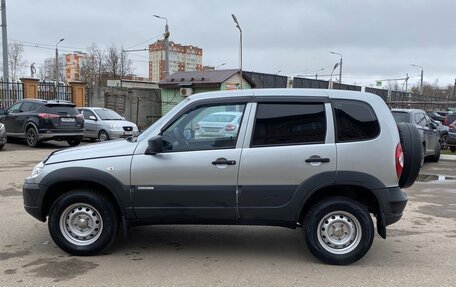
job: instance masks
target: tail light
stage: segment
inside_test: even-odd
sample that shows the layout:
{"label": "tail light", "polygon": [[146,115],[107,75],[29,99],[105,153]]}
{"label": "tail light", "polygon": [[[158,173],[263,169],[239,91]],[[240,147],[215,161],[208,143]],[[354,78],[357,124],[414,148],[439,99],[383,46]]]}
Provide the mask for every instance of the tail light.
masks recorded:
{"label": "tail light", "polygon": [[404,164],[404,156],[401,144],[399,143],[396,148],[395,156],[396,168],[397,177],[400,178],[403,170]]}
{"label": "tail light", "polygon": [[200,125],[198,124],[197,123],[194,127],[194,130],[199,130],[200,129]]}
{"label": "tail light", "polygon": [[225,130],[228,131],[234,131],[236,128],[236,126],[231,124],[227,124],[229,125],[226,125]]}
{"label": "tail light", "polygon": [[40,118],[47,119],[59,118],[60,116],[56,114],[40,113],[38,115]]}

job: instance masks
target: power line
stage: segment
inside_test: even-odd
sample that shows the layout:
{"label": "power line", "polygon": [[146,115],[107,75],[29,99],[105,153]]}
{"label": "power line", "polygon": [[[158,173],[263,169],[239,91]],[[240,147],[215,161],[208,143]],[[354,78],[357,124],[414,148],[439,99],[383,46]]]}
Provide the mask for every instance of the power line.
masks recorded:
{"label": "power line", "polygon": [[154,40],[158,38],[163,37],[165,33],[162,33],[154,37],[141,42],[132,46],[126,48],[126,49],[130,49],[138,46],[143,44]]}

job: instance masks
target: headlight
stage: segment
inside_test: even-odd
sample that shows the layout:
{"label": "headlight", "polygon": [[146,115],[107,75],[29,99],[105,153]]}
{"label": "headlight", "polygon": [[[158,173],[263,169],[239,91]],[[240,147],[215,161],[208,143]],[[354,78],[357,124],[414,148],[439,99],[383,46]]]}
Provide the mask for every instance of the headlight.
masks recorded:
{"label": "headlight", "polygon": [[36,177],[43,171],[44,165],[43,161],[40,162],[40,163],[35,166],[32,172],[31,177]]}

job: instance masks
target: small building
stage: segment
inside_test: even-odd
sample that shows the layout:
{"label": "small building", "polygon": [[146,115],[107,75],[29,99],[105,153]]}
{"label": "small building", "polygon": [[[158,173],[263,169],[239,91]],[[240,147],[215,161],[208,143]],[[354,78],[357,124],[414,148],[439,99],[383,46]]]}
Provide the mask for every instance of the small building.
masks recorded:
{"label": "small building", "polygon": [[[159,82],[159,86],[162,90],[161,94],[162,98],[162,115],[166,114],[168,111],[180,102],[186,97],[193,94],[204,92],[227,90],[237,90],[241,88],[240,74],[238,69],[229,69],[225,70],[210,70],[186,72],[176,72],[166,79]],[[254,82],[243,72],[242,83],[242,89],[250,89],[256,86]]]}

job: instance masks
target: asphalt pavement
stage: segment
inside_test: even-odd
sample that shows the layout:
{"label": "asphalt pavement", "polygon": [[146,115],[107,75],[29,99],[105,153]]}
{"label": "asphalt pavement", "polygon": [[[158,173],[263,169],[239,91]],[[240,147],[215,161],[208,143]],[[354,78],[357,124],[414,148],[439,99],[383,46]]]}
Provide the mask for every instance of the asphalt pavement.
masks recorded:
{"label": "asphalt pavement", "polygon": [[0,286],[3,286],[174,286],[454,286],[456,281],[456,161],[456,156],[444,156],[439,163],[425,163],[418,182],[405,191],[410,199],[403,217],[398,223],[388,227],[386,241],[376,235],[372,248],[364,258],[349,266],[331,266],[323,264],[312,256],[305,246],[302,231],[275,227],[229,226],[155,226],[137,227],[131,230],[126,241],[120,235],[113,246],[102,255],[91,257],[79,257],[71,256],[60,250],[53,242],[48,232],[46,223],[38,222],[23,210],[21,188],[24,178],[30,174],[33,166],[49,153],[58,148],[67,148],[66,142],[49,142],[38,148],[29,148],[23,143],[8,143],[0,153]]}

